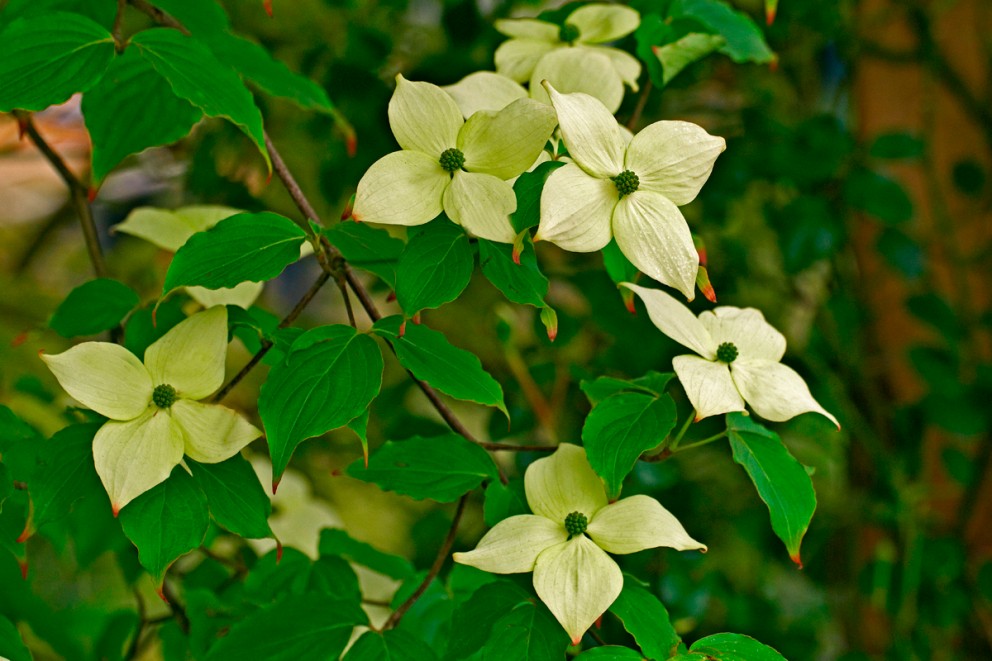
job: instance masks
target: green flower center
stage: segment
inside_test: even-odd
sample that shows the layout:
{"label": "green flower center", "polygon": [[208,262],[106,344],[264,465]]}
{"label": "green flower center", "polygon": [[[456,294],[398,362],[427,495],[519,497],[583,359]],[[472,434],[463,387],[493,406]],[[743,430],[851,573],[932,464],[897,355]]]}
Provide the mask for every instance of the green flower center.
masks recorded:
{"label": "green flower center", "polygon": [[465,163],[465,156],[461,150],[454,148],[449,148],[442,153],[439,160],[441,167],[446,171],[451,173],[462,168]]}
{"label": "green flower center", "polygon": [[719,345],[716,352],[718,360],[728,364],[733,362],[738,357],[739,353],[737,348],[733,343],[725,342]]}
{"label": "green flower center", "polygon": [[639,178],[633,171],[625,170],[618,175],[611,178],[615,185],[621,197],[628,195],[639,189]]}
{"label": "green flower center", "polygon": [[155,387],[152,394],[152,400],[155,405],[162,409],[166,409],[172,406],[175,402],[177,398],[176,390],[173,386],[166,384],[162,384]]}
{"label": "green flower center", "polygon": [[588,525],[588,521],[586,516],[578,511],[574,511],[566,516],[565,521],[565,527],[570,536],[571,537],[582,534],[586,531]]}
{"label": "green flower center", "polygon": [[567,23],[561,26],[559,34],[559,40],[566,43],[571,43],[577,40],[580,35],[580,31],[578,27],[569,23]]}

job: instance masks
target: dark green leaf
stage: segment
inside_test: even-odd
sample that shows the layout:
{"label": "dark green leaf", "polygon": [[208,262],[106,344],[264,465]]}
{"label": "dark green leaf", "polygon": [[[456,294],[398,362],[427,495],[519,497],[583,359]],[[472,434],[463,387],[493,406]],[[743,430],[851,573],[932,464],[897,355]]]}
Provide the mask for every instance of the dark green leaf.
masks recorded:
{"label": "dark green leaf", "polygon": [[517,202],[516,210],[511,215],[511,221],[516,232],[520,232],[538,225],[540,221],[540,201],[545,181],[555,169],[565,164],[561,161],[549,161],[540,165],[532,171],[523,173],[516,181],[513,187]]}
{"label": "dark green leaf", "polygon": [[344,657],[343,661],[431,661],[438,658],[434,651],[423,642],[407,631],[397,630],[389,630],[384,632],[368,631],[359,638]]}
{"label": "dark green leaf", "polygon": [[624,574],[624,584],[621,593],[608,610],[621,620],[626,631],[632,635],[646,657],[657,660],[668,659],[676,650],[681,641],[670,620],[667,610],[657,597],[646,589],[637,579],[628,574]]}
{"label": "dark green leaf", "polygon": [[72,290],[66,298],[54,312],[49,322],[50,327],[65,338],[95,334],[116,327],[131,310],[135,308],[140,302],[137,294],[127,286],[115,280],[104,278],[100,278],[86,282]]}
{"label": "dark green leaf", "polygon": [[395,287],[397,262],[406,245],[402,241],[393,237],[386,230],[375,229],[363,223],[353,222],[342,222],[324,231],[325,235],[333,245],[337,247],[350,265],[374,273],[392,287]]}
{"label": "dark green leaf", "polygon": [[859,169],[851,173],[845,181],[844,196],[847,203],[852,207],[870,214],[889,224],[897,224],[909,221],[913,216],[913,204],[905,189],[896,181],[871,170]]}
{"label": "dark green leaf", "polygon": [[31,661],[33,657],[23,642],[17,629],[12,622],[0,614],[0,657],[12,661]]}
{"label": "dark green leaf", "polygon": [[200,110],[175,94],[169,84],[136,49],[128,49],[113,61],[100,82],[83,96],[82,111],[93,143],[92,174],[94,185],[99,185],[109,172],[126,157],[151,147],[170,144],[186,136],[203,114]]}
{"label": "dark green leaf", "polygon": [[729,4],[721,0],[674,0],[669,9],[669,16],[673,18],[689,18],[694,19],[713,32],[723,37],[727,41],[719,50],[736,62],[768,63],[774,59],[774,54],[768,46],[759,27],[748,15],[736,10]]}
{"label": "dark green leaf", "polygon": [[498,480],[494,480],[486,487],[484,505],[484,521],[490,528],[500,521],[511,516],[530,513],[525,494],[523,480],[515,479],[504,485]]}
{"label": "dark green leaf", "polygon": [[100,80],[114,56],[115,51],[113,39],[109,31],[86,17],[61,11],[23,17],[13,22],[0,33],[0,112],[9,112],[15,109],[37,111],[67,101],[74,93],[87,91]]}
{"label": "dark green leaf", "polygon": [[219,61],[203,43],[176,30],[163,28],[141,31],[130,42],[170,84],[176,95],[187,100],[199,108],[208,116],[226,118],[239,127],[255,144],[271,170],[271,164],[265,147],[261,114],[255,104],[251,94],[233,69]]}
{"label": "dark green leaf", "polygon": [[664,394],[668,383],[675,377],[674,373],[662,373],[651,371],[643,376],[632,380],[627,380],[611,377],[599,377],[591,381],[582,381],[579,385],[593,406],[612,395],[625,391],[641,392],[660,396]]}
{"label": "dark green leaf", "polygon": [[101,423],[73,425],[62,429],[40,445],[39,450],[40,467],[34,479],[29,482],[29,491],[32,503],[31,529],[38,530],[48,523],[63,518],[69,514],[75,501],[87,496],[104,494],[104,490],[95,469],[92,446],[93,439]]}
{"label": "dark green leaf", "polygon": [[372,338],[344,325],[328,325],[306,332],[295,341],[286,360],[272,369],[259,397],[259,411],[266,433],[273,465],[273,478],[276,483],[285,469],[294,450],[303,441],[343,426],[366,410],[380,390],[383,367],[381,352]]}
{"label": "dark green leaf", "polygon": [[623,482],[642,453],[659,445],[673,428],[676,421],[676,408],[670,397],[666,395],[659,397],[642,393],[622,392],[610,396],[594,407],[586,419],[582,431],[582,438],[591,467],[604,479],[610,499],[619,497]]}
{"label": "dark green leaf", "polygon": [[491,633],[485,644],[482,657],[484,661],[501,661],[507,659],[562,659],[569,644],[568,637],[558,622],[543,605],[525,601],[497,620],[493,625]]}
{"label": "dark green leaf", "polygon": [[626,282],[633,282],[639,272],[637,268],[633,265],[621,251],[614,238],[610,242],[602,251],[603,261],[608,274],[613,282],[617,283]]}
{"label": "dark green leaf", "polygon": [[917,136],[909,133],[901,132],[893,132],[877,136],[869,148],[869,155],[876,158],[887,159],[917,159],[922,157],[925,151],[925,142]]}
{"label": "dark green leaf", "polygon": [[377,321],[372,328],[375,332],[389,341],[395,349],[399,362],[419,379],[423,380],[435,388],[453,397],[495,407],[506,414],[502,388],[498,382],[484,370],[478,358],[473,354],[450,344],[443,334],[418,324],[405,324],[405,332],[401,333],[404,322],[400,316],[392,316]]}
{"label": "dark green leaf", "polygon": [[785,657],[772,648],[748,636],[731,633],[722,633],[708,636],[695,642],[690,648],[692,655],[701,654],[714,661],[785,661]]}
{"label": "dark green leaf", "polygon": [[271,512],[271,503],[249,462],[239,454],[223,462],[212,464],[202,464],[187,458],[187,463],[200,487],[206,496],[211,516],[219,525],[236,534],[248,538],[263,538],[273,535],[267,520]]}
{"label": "dark green leaf", "polygon": [[211,647],[207,656],[208,661],[236,659],[264,659],[268,661],[324,661],[338,658],[350,638],[354,626],[367,623],[367,619],[358,604],[349,601],[337,600],[321,593],[289,596],[248,616],[232,625],[229,632]]}
{"label": "dark green leaf", "polygon": [[740,413],[731,413],[726,416],[729,438],[735,462],[742,465],[754,483],[759,495],[768,507],[774,532],[784,542],[793,561],[801,566],[800,547],[816,507],[816,497],[810,477],[804,467],[791,455],[778,436]]}
{"label": "dark green leaf", "polygon": [[265,281],[278,276],[286,266],[299,259],[300,247],[306,238],[305,232],[290,220],[273,212],[243,213],[226,218],[207,231],[194,234],[176,253],[166,275],[163,294],[181,286],[197,285],[212,289],[229,288],[246,281]]}
{"label": "dark green leaf", "polygon": [[545,307],[544,299],[548,292],[548,280],[540,270],[533,244],[525,237],[519,257],[520,264],[513,262],[513,245],[479,239],[480,263],[481,269],[486,278],[504,294],[506,298],[516,303],[531,305],[540,308]]}
{"label": "dark green leaf", "polygon": [[486,479],[496,479],[498,475],[494,462],[485,450],[456,433],[430,438],[417,436],[403,441],[389,441],[370,456],[368,469],[364,467],[363,460],[359,459],[349,466],[347,472],[351,476],[364,481],[374,483],[384,490],[396,492],[419,500],[427,498],[440,502],[451,502],[480,485]]}
{"label": "dark green leaf", "polygon": [[319,550],[321,556],[339,556],[377,572],[398,580],[405,580],[414,575],[415,571],[411,563],[404,558],[383,552],[363,542],[353,539],[345,530],[328,528],[321,531],[320,535]]}
{"label": "dark green leaf", "polygon": [[986,170],[981,163],[973,158],[968,158],[955,163],[952,168],[952,180],[957,190],[971,197],[980,197],[985,187],[987,178]]}
{"label": "dark green leaf", "polygon": [[906,277],[915,278],[922,275],[926,266],[926,256],[921,246],[904,232],[892,227],[886,227],[880,235],[875,247],[890,265]]}
{"label": "dark green leaf", "polygon": [[3,502],[13,491],[13,479],[7,466],[0,462],[0,509],[2,509]]}
{"label": "dark green leaf", "polygon": [[575,657],[575,661],[642,661],[644,657],[641,653],[633,649],[614,645],[605,645],[587,650]]}
{"label": "dark green leaf", "polygon": [[436,308],[457,298],[469,283],[473,269],[473,254],[466,235],[460,227],[443,219],[425,227],[409,241],[398,261],[396,277],[396,298],[402,309],[411,316],[423,309]]}
{"label": "dark green leaf", "polygon": [[727,40],[721,35],[716,35],[701,33],[690,33],[671,43],[655,48],[653,52],[661,64],[662,68],[662,85],[667,85],[669,81],[688,66],[714,52],[726,46]]}
{"label": "dark green leaf", "polygon": [[483,646],[488,638],[497,619],[510,612],[517,606],[526,602],[532,597],[527,592],[510,581],[500,579],[495,582],[484,585],[475,590],[468,599],[457,607],[452,616],[451,636],[448,641],[445,659],[452,661],[469,657]]}
{"label": "dark green leaf", "polygon": [[193,479],[182,466],[177,466],[167,480],[133,500],[120,511],[120,521],[126,535],[138,549],[140,563],[158,583],[162,582],[166,570],[179,557],[200,546],[204,539],[209,522],[209,513],[206,498]]}
{"label": "dark green leaf", "polygon": [[208,36],[212,39],[227,33],[230,27],[230,22],[224,10],[216,0],[207,1],[201,0],[156,0],[155,5],[166,11],[180,22],[196,36]]}

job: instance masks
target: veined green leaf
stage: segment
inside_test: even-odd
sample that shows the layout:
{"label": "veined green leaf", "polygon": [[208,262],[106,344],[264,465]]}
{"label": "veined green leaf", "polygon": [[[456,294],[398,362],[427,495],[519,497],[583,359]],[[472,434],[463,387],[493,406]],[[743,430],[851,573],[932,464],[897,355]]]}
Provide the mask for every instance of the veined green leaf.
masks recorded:
{"label": "veined green leaf", "polygon": [[544,185],[547,179],[554,170],[566,163],[560,161],[549,161],[540,165],[532,171],[521,174],[513,185],[514,192],[517,199],[517,208],[511,215],[511,223],[517,233],[538,225],[540,221],[540,200]]}
{"label": "veined green leaf", "polygon": [[518,605],[494,623],[490,635],[483,648],[483,661],[492,661],[508,659],[562,659],[569,644],[568,637],[559,624],[542,603],[533,603],[528,601]]}
{"label": "veined green leaf", "polygon": [[273,480],[277,483],[296,447],[305,440],[345,425],[364,411],[379,392],[383,368],[381,352],[372,338],[344,325],[328,325],[306,332],[294,342],[285,361],[273,367],[259,397],[259,410],[266,433],[273,465]]}
{"label": "veined green leaf", "polygon": [[731,413],[726,416],[729,440],[732,448],[734,461],[743,466],[757,489],[759,495],[768,507],[774,532],[784,542],[793,561],[801,566],[800,547],[816,507],[816,498],[811,479],[804,467],[789,452],[777,434],[763,427],[741,413]]}
{"label": "veined green leaf", "polygon": [[396,271],[398,260],[405,247],[402,241],[391,236],[387,231],[373,228],[366,224],[357,222],[342,222],[324,230],[324,234],[328,239],[342,254],[351,266],[371,272],[378,276],[391,287],[396,288]]}
{"label": "veined green leaf", "polygon": [[139,304],[139,297],[132,289],[116,280],[104,278],[99,278],[87,282],[72,290],[66,298],[54,312],[49,322],[50,327],[64,337],[70,338],[78,336],[93,335],[117,326],[131,310]]}
{"label": "veined green leaf", "polygon": [[343,529],[326,528],[320,532],[319,550],[320,556],[340,556],[351,562],[361,565],[397,580],[406,580],[414,576],[415,570],[412,564],[405,558],[384,552],[366,543],[353,538]]}
{"label": "veined green leaf", "polygon": [[690,658],[703,658],[714,661],[785,661],[785,657],[772,648],[746,635],[730,633],[722,633],[708,636],[695,642],[690,648]]}
{"label": "veined green leaf", "polygon": [[411,316],[423,309],[436,308],[457,298],[470,282],[474,264],[473,254],[463,229],[443,219],[426,226],[409,241],[399,258],[396,276],[396,291],[397,301],[405,312]]}
{"label": "veined green leaf", "polygon": [[478,243],[481,269],[486,278],[504,294],[506,298],[516,303],[530,305],[540,308],[545,307],[544,299],[548,292],[548,280],[540,270],[533,245],[529,239],[524,240],[518,263],[513,260],[513,246],[481,239]]}
{"label": "veined green leaf", "polygon": [[4,616],[0,615],[0,658],[8,659],[8,661],[31,661],[33,657],[21,638],[20,634],[14,624]]}
{"label": "veined green leaf", "polygon": [[484,645],[497,619],[510,612],[517,606],[527,602],[531,597],[527,592],[510,581],[498,578],[495,582],[483,585],[474,591],[468,599],[457,607],[452,616],[451,634],[447,642],[447,649],[444,658],[449,661],[454,661],[470,657]]}
{"label": "veined green leaf", "polygon": [[669,17],[674,18],[690,18],[700,22],[707,28],[724,38],[726,42],[719,50],[738,63],[746,62],[765,63],[772,61],[775,57],[757,24],[746,14],[735,9],[728,3],[722,0],[674,0],[669,8]]}
{"label": "veined green leaf", "polygon": [[100,80],[114,56],[115,50],[113,39],[109,31],[84,16],[64,11],[29,15],[14,21],[0,32],[0,112],[9,112],[16,109],[38,111],[67,101],[74,93],[87,91]]}
{"label": "veined green leaf", "polygon": [[621,593],[608,610],[620,619],[628,633],[632,635],[645,656],[652,659],[668,659],[677,649],[681,641],[670,620],[667,610],[657,597],[646,589],[637,579],[628,574],[624,574],[624,584]]}
{"label": "veined green leaf", "polygon": [[438,658],[434,651],[425,643],[408,631],[400,630],[389,630],[384,632],[368,631],[357,640],[344,657],[342,661],[432,661]]}
{"label": "veined green leaf", "polygon": [[211,516],[219,525],[236,534],[248,538],[263,538],[273,535],[267,520],[271,512],[271,503],[249,462],[239,454],[223,462],[212,464],[200,464],[187,457],[186,462],[206,497]]}

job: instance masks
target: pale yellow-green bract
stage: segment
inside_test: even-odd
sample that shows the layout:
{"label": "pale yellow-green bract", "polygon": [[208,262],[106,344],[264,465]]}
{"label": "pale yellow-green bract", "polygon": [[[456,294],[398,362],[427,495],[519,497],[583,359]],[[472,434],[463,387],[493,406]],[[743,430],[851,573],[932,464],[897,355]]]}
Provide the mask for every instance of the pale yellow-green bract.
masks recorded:
{"label": "pale yellow-green bract", "polygon": [[702,312],[697,318],[688,308],[667,293],[627,283],[622,283],[644,302],[651,320],[664,334],[700,355],[684,355],[673,358],[673,367],[696,411],[696,419],[734,411],[744,411],[746,402],[759,416],[772,421],[784,421],[806,412],[821,413],[839,427],[839,422],[814,399],[801,376],[780,362],[786,350],[786,338],[767,322],[758,309],[725,306]]}
{"label": "pale yellow-green bract", "polygon": [[227,309],[220,305],[185,319],[146,349],[144,363],[121,345],[103,342],[85,342],[59,354],[41,356],[67,393],[87,407],[110,419],[96,432],[93,447],[96,470],[109,495],[115,515],[133,499],[167,479],[185,455],[198,462],[215,463],[229,459],[262,433],[236,412],[221,405],[200,403],[222,385],[228,340]]}
{"label": "pale yellow-green bract", "polygon": [[[612,605],[622,589],[623,577],[618,565],[607,553],[626,554],[661,546],[684,550],[706,550],[706,546],[691,538],[677,519],[656,500],[645,495],[635,495],[609,504],[603,483],[588,463],[585,450],[575,445],[563,444],[549,457],[535,461],[525,471],[526,500],[534,514],[512,516],[495,525],[471,552],[453,554],[454,561],[494,573],[515,573],[534,572],[533,582],[537,593],[577,645],[585,631]],[[582,515],[587,524],[584,531],[570,536],[565,520],[574,513]]]}
{"label": "pale yellow-green bract", "polygon": [[553,171],[542,190],[540,224],[534,240],[546,240],[574,253],[601,251],[614,237],[622,253],[643,273],[680,291],[692,301],[699,261],[688,226],[678,207],[692,201],[708,178],[718,155],[727,147],[723,138],[710,135],[697,125],[682,121],[660,121],[649,125],[628,141],[613,115],[597,99],[581,93],[561,94],[550,85],[546,85],[558,116],[561,135],[573,162]]}
{"label": "pale yellow-green bract", "polygon": [[479,111],[466,121],[454,100],[440,88],[429,83],[408,81],[400,75],[388,109],[390,126],[402,150],[386,155],[371,166],[358,184],[352,216],[358,221],[411,226],[426,224],[444,211],[450,219],[475,237],[512,244],[516,234],[508,218],[516,208],[516,198],[509,180],[531,168],[557,124],[552,107],[524,98],[513,102],[497,112]]}

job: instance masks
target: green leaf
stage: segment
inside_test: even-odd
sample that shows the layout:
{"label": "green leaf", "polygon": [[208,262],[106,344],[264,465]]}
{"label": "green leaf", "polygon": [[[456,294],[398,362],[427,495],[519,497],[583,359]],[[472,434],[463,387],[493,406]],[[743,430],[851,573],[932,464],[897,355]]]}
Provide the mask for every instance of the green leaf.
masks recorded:
{"label": "green leaf", "polygon": [[639,652],[630,648],[614,645],[605,645],[587,650],[575,657],[575,661],[643,661],[643,655]]}
{"label": "green leaf", "polygon": [[484,509],[484,520],[487,526],[493,527],[500,521],[511,516],[531,513],[527,503],[523,480],[515,479],[504,485],[500,480],[492,480],[485,490]]}
{"label": "green leaf", "polygon": [[266,433],[273,465],[273,480],[277,483],[296,447],[303,441],[343,426],[364,412],[379,392],[383,369],[382,353],[372,338],[344,325],[327,325],[304,333],[293,343],[288,356],[282,363],[274,366],[260,392],[259,411]]}
{"label": "green leaf", "polygon": [[468,599],[457,607],[452,616],[452,625],[445,656],[446,660],[453,661],[469,657],[483,647],[487,640],[497,619],[513,610],[517,606],[527,602],[532,596],[509,580],[500,579],[495,582],[483,585],[474,591]]}
{"label": "green leaf", "polygon": [[160,585],[168,568],[179,557],[201,545],[204,539],[209,522],[209,516],[207,500],[195,481],[182,466],[177,466],[167,480],[133,500],[122,509],[119,515],[121,524],[126,535],[138,549],[140,563]]}
{"label": "green leaf", "polygon": [[902,231],[893,227],[886,227],[878,237],[875,247],[889,265],[908,278],[918,278],[925,272],[927,257],[919,243]]}
{"label": "green leaf", "polygon": [[773,60],[774,56],[757,24],[748,15],[734,9],[731,5],[721,0],[674,0],[669,9],[670,18],[689,18],[694,19],[713,32],[723,37],[727,41],[719,50],[736,62],[768,63]]}
{"label": "green leaf", "polygon": [[462,293],[470,281],[474,265],[473,254],[466,235],[460,227],[443,219],[426,226],[410,240],[398,261],[396,279],[396,298],[402,309],[411,316],[423,309],[432,309],[454,300]]}
{"label": "green leaf", "polygon": [[194,234],[176,253],[166,275],[163,294],[181,286],[199,285],[210,289],[229,288],[246,281],[258,282],[275,278],[290,264],[299,259],[300,247],[306,238],[305,232],[289,219],[274,213],[239,213],[221,221],[207,231]]}
{"label": "green leaf", "polygon": [[227,634],[211,647],[206,661],[219,661],[231,659],[265,659],[269,661],[324,661],[338,658],[350,638],[353,626],[367,624],[367,619],[359,605],[350,601],[335,599],[323,594],[306,594],[289,596],[234,623]]}
{"label": "green leaf", "polygon": [[0,34],[0,112],[9,112],[16,109],[38,111],[67,101],[74,93],[87,91],[100,80],[114,56],[115,50],[113,39],[108,30],[82,15],[63,12],[52,12],[43,14],[27,16],[12,22]]}
{"label": "green leaf", "polygon": [[368,544],[352,538],[345,530],[328,528],[320,531],[319,552],[321,556],[340,556],[351,562],[361,565],[397,580],[407,580],[416,573],[413,566],[407,559],[381,551]]}
{"label": "green leaf", "polygon": [[163,9],[180,22],[195,35],[213,39],[227,33],[230,28],[230,21],[222,6],[215,0],[156,0],[155,5]]}
{"label": "green leaf", "polygon": [[675,373],[661,373],[654,371],[650,371],[643,376],[632,380],[626,380],[613,377],[599,377],[591,381],[585,380],[580,383],[580,387],[594,406],[603,400],[619,392],[629,391],[646,393],[660,396],[664,395],[668,383],[675,377]]}
{"label": "green leaf", "polygon": [[32,505],[32,513],[26,533],[39,529],[49,523],[68,516],[75,502],[83,497],[103,494],[104,490],[95,469],[92,447],[93,439],[101,423],[71,425],[61,430],[39,446],[40,467],[35,476],[28,484]]}
{"label": "green leaf", "polygon": [[495,407],[507,415],[501,385],[484,370],[478,358],[473,354],[450,344],[443,334],[418,324],[405,324],[405,332],[401,334],[402,318],[397,315],[378,320],[372,330],[393,344],[399,362],[417,378],[426,382],[435,388],[455,398]]}
{"label": "green leaf", "polygon": [[525,237],[519,259],[519,264],[513,260],[513,245],[479,239],[480,263],[481,269],[486,278],[510,300],[516,303],[530,305],[540,308],[545,306],[544,299],[548,292],[549,285],[548,280],[540,270],[533,245],[529,239]]}
{"label": "green leaf", "polygon": [[662,82],[665,86],[679,73],[688,66],[726,45],[726,40],[723,36],[700,33],[690,33],[673,42],[655,48],[653,52],[662,65]]}
{"label": "green leaf", "polygon": [[561,626],[544,606],[526,602],[516,606],[508,613],[499,618],[493,625],[491,633],[483,649],[483,661],[501,661],[507,659],[562,659],[570,641]]}
{"label": "green leaf", "polygon": [[676,423],[676,408],[670,397],[666,395],[659,397],[642,393],[622,392],[610,396],[594,407],[586,419],[582,431],[582,438],[591,467],[604,479],[611,500],[619,497],[624,479],[632,469],[641,453],[656,447],[662,442]]}
{"label": "green leaf", "polygon": [[52,315],[48,325],[58,333],[67,338],[96,334],[117,326],[131,310],[135,308],[140,302],[138,295],[127,286],[113,279],[99,278],[87,282],[73,289]]}
{"label": "green leaf", "polygon": [[212,464],[199,463],[187,458],[186,462],[198,484],[205,494],[212,518],[225,529],[246,538],[264,538],[273,535],[267,520],[271,512],[271,501],[263,489],[250,463],[239,454],[223,462]]}
{"label": "green leaf", "polygon": [[456,434],[433,437],[415,437],[402,441],[388,441],[370,457],[368,469],[364,467],[362,458],[348,466],[347,473],[357,479],[377,484],[382,489],[399,493],[420,500],[427,498],[440,502],[451,502],[480,485],[484,480],[498,478],[497,469],[492,459],[484,449]]}
{"label": "green leaf", "polygon": [[844,194],[845,201],[852,207],[872,215],[887,224],[902,224],[913,218],[913,203],[905,190],[899,183],[876,172],[865,169],[856,169],[845,179]]}
{"label": "green leaf", "polygon": [[[638,269],[633,265],[621,251],[615,239],[611,239],[610,243],[602,249],[602,254],[605,268],[612,281],[618,284],[624,282],[633,282],[639,273]],[[630,291],[625,289],[622,291]]]}
{"label": "green leaf", "polygon": [[700,654],[714,661],[786,661],[782,655],[772,648],[748,636],[731,633],[721,633],[705,637],[697,641],[689,648],[692,655]]}
{"label": "green leaf", "polygon": [[93,185],[98,186],[110,171],[127,157],[150,147],[170,144],[186,137],[203,114],[200,110],[175,94],[169,84],[136,49],[128,49],[111,63],[101,81],[83,96],[82,112],[93,143],[92,162]]}
{"label": "green leaf", "polygon": [[540,200],[544,185],[547,179],[554,170],[564,165],[563,161],[550,161],[541,164],[531,172],[525,172],[518,177],[513,186],[517,202],[516,210],[511,215],[511,223],[517,233],[538,225],[540,221]]}
{"label": "green leaf", "polygon": [[342,254],[351,266],[365,270],[375,274],[392,287],[396,285],[396,269],[399,258],[405,247],[403,241],[393,237],[385,230],[373,228],[364,223],[354,222],[342,222],[323,231],[328,239]]}
{"label": "green leaf", "polygon": [[626,631],[632,635],[646,657],[659,660],[667,659],[675,653],[681,641],[670,620],[667,610],[657,597],[646,589],[642,583],[629,574],[624,574],[624,584],[621,593],[608,610],[621,620]]}
{"label": "green leaf", "polygon": [[187,100],[199,108],[208,116],[228,119],[241,129],[256,145],[271,171],[271,162],[264,144],[262,118],[251,94],[233,69],[219,61],[204,44],[173,29],[157,28],[139,32],[130,42],[170,84],[176,95]]}
{"label": "green leaf", "polygon": [[919,137],[910,133],[902,132],[894,132],[878,135],[869,147],[869,155],[875,158],[896,160],[921,158],[925,152],[926,143]]}
{"label": "green leaf", "polygon": [[816,507],[816,498],[811,479],[805,468],[791,455],[777,434],[766,429],[740,413],[731,413],[726,416],[729,439],[735,462],[743,466],[757,489],[759,495],[768,507],[774,532],[784,542],[793,561],[801,566],[800,547]]}
{"label": "green leaf", "polygon": [[31,661],[33,657],[21,638],[20,634],[12,622],[2,615],[0,615],[0,657],[12,661]]}
{"label": "green leaf", "polygon": [[384,632],[368,631],[357,640],[344,657],[342,661],[431,661],[438,658],[432,649],[425,643],[407,631],[399,630],[389,630]]}

